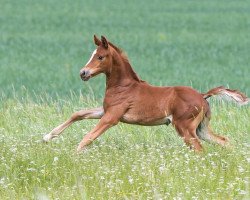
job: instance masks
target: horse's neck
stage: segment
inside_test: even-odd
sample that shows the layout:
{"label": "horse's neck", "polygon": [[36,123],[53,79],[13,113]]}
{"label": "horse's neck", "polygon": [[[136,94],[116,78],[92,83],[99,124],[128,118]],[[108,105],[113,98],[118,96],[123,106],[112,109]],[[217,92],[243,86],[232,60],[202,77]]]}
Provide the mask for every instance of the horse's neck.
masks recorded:
{"label": "horse's neck", "polygon": [[135,82],[135,81],[140,82],[140,80],[139,78],[132,68],[129,62],[128,61],[121,58],[117,61],[113,62],[113,65],[111,70],[109,74],[106,74],[106,84],[107,88],[111,87],[122,86],[126,86],[131,84]]}

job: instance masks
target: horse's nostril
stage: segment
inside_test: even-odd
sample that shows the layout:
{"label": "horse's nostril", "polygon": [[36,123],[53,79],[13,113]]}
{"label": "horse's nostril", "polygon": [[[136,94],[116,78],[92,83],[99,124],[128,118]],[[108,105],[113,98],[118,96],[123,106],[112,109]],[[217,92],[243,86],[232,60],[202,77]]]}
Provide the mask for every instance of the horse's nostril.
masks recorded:
{"label": "horse's nostril", "polygon": [[84,69],[83,71],[80,71],[80,76],[83,77],[87,74],[86,73]]}
{"label": "horse's nostril", "polygon": [[90,71],[85,69],[85,70],[80,71],[80,76],[82,80],[87,81],[90,77]]}

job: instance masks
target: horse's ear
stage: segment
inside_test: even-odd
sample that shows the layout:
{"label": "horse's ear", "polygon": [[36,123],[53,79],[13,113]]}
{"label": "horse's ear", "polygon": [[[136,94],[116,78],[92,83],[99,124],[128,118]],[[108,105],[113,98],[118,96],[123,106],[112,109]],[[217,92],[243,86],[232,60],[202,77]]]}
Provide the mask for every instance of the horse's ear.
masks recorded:
{"label": "horse's ear", "polygon": [[107,39],[103,36],[101,36],[101,41],[103,46],[107,49],[108,47],[108,43]]}
{"label": "horse's ear", "polygon": [[94,43],[98,46],[100,46],[102,42],[98,39],[96,35],[94,35]]}

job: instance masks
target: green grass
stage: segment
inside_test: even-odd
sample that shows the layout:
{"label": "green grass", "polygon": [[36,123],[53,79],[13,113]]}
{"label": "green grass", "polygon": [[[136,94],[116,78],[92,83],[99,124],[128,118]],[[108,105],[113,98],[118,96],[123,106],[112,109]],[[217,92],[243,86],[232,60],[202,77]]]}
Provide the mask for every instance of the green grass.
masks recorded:
{"label": "green grass", "polygon": [[76,148],[83,136],[96,124],[98,120],[87,120],[74,124],[60,137],[47,144],[41,142],[42,136],[70,116],[72,112],[84,108],[99,106],[104,95],[105,79],[102,75],[92,79],[87,83],[82,83],[79,77],[79,70],[87,61],[95,47],[92,41],[93,34],[104,35],[114,43],[126,51],[133,66],[141,78],[155,85],[189,85],[203,92],[215,86],[224,85],[234,89],[238,89],[250,95],[250,56],[250,1],[244,0],[238,1],[222,0],[198,1],[164,0],[148,1],[124,1],[118,2],[113,0],[99,1],[63,1],[0,0],[1,5],[0,20],[0,192],[0,199],[184,199],[249,199],[250,164],[250,111],[249,106],[240,107],[230,104],[211,102],[213,114],[212,127],[217,132],[230,138],[233,148],[225,149],[213,144],[203,143],[205,150],[204,154],[196,154],[188,149],[171,126],[144,127],[121,124],[109,130],[96,141],[81,156],[75,153]]}
{"label": "green grass", "polygon": [[249,161],[249,120],[250,110],[246,108],[240,108],[225,104],[217,104],[212,102],[214,116],[212,123],[215,130],[230,138],[233,147],[228,149],[222,148],[216,145],[204,143],[205,153],[197,154],[189,150],[171,127],[164,126],[152,127],[144,127],[121,124],[111,129],[93,144],[81,155],[77,155],[75,151],[78,144],[84,134],[96,124],[96,120],[87,120],[76,123],[71,127],[60,137],[47,144],[40,142],[43,134],[65,119],[82,104],[91,107],[97,105],[91,100],[85,100],[81,98],[71,99],[67,102],[42,103],[38,104],[31,101],[22,102],[15,100],[7,100],[2,106],[0,113],[0,141],[0,153],[1,157],[0,168],[0,190],[1,198],[8,199],[39,198],[43,196],[52,198],[67,199],[157,199],[161,198],[166,199],[180,198],[185,199],[240,199],[249,197],[249,174],[250,168]]}

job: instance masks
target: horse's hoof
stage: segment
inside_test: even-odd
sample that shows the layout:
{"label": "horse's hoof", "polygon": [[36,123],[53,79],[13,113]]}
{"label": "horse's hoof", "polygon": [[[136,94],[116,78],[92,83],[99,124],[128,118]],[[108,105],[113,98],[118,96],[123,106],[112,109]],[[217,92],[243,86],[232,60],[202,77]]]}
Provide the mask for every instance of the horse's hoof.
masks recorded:
{"label": "horse's hoof", "polygon": [[52,139],[52,135],[48,134],[46,134],[45,136],[44,134],[43,141],[43,142],[47,143],[48,142]]}

